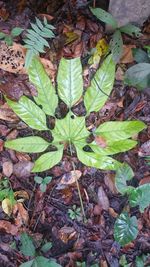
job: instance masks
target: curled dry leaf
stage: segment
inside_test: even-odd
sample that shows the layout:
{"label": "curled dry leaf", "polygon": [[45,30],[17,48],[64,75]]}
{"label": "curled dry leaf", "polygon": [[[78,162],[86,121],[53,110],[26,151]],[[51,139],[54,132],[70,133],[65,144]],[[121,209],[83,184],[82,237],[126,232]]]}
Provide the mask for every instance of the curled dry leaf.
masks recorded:
{"label": "curled dry leaf", "polygon": [[23,200],[28,200],[29,199],[29,195],[26,191],[22,190],[14,192],[14,197],[18,199],[16,200],[19,202],[25,201]]}
{"label": "curled dry leaf", "polygon": [[[21,45],[14,42],[13,45],[14,46],[6,46],[8,45],[4,42],[1,42],[0,51],[0,69],[13,73],[24,74],[26,74],[26,71],[24,67],[25,61],[26,49]],[[53,79],[55,74],[56,70],[54,66],[51,61],[43,58],[40,58],[41,62],[43,65],[48,75]]]}
{"label": "curled dry leaf", "polygon": [[60,181],[60,184],[66,185],[70,185],[76,182],[76,178],[78,180],[81,176],[82,175],[81,171],[77,170],[73,171],[68,172],[70,173],[65,173],[62,177]]}
{"label": "curled dry leaf", "polygon": [[12,235],[16,235],[18,232],[18,228],[14,225],[12,224],[8,221],[4,220],[0,220],[0,231],[3,231],[7,233]]}
{"label": "curled dry leaf", "polygon": [[22,178],[30,176],[31,171],[34,165],[35,164],[29,161],[21,161],[23,162],[19,162],[14,165],[13,170],[14,175],[18,177],[18,178]]}
{"label": "curled dry leaf", "polygon": [[10,177],[12,175],[13,171],[13,165],[11,161],[7,161],[3,163],[2,166],[3,170],[3,174],[8,177]]}
{"label": "curled dry leaf", "polygon": [[15,225],[18,227],[20,227],[25,224],[26,225],[28,224],[29,218],[29,217],[28,213],[22,204],[23,203],[16,203],[13,207],[13,214],[15,218]]}
{"label": "curled dry leaf", "polygon": [[74,239],[76,236],[76,232],[73,227],[69,227],[65,226],[61,228],[58,233],[59,237],[64,243],[68,243],[68,241]]}
{"label": "curled dry leaf", "polygon": [[101,185],[98,189],[98,203],[100,207],[104,210],[108,210],[110,205],[109,202],[109,200],[102,186]]}

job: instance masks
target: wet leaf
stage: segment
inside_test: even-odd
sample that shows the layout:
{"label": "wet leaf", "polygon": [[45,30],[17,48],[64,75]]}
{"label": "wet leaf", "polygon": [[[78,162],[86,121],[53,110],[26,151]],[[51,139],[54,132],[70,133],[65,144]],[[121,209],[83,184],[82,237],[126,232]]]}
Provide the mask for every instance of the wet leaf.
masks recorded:
{"label": "wet leaf", "polygon": [[135,239],[137,237],[138,233],[138,227],[137,218],[135,216],[131,217],[129,217],[128,213],[123,212],[119,217],[118,217],[115,223],[114,230],[114,236],[116,241],[122,246],[123,246],[129,243]]}

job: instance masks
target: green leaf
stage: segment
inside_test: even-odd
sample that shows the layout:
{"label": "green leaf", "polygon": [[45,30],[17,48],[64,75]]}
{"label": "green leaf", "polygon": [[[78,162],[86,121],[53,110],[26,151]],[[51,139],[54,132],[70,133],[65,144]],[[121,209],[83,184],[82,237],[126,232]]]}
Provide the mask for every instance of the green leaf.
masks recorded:
{"label": "green leaf", "polygon": [[121,34],[119,30],[116,30],[112,37],[111,41],[110,42],[110,48],[112,53],[112,57],[115,62],[118,63],[122,55],[123,51],[123,42]]}
{"label": "green leaf", "polygon": [[30,65],[34,55],[35,55],[34,51],[33,50],[29,50],[31,49],[26,46],[28,45],[23,46],[27,48],[28,48],[25,59],[25,68],[27,69]]}
{"label": "green leaf", "polygon": [[111,14],[100,8],[94,8],[90,7],[90,9],[93,14],[94,15],[100,20],[107,24],[112,26],[114,30],[115,29],[117,28],[117,22],[116,20]]}
{"label": "green leaf", "polygon": [[44,185],[45,184],[49,184],[51,182],[52,178],[51,176],[46,176],[43,180]]}
{"label": "green leaf", "polygon": [[35,176],[34,179],[35,182],[39,184],[41,184],[43,182],[43,178],[38,176]]}
{"label": "green leaf", "polygon": [[59,163],[62,157],[63,153],[63,148],[62,146],[56,151],[54,151],[48,152],[39,157],[35,162],[35,164],[32,170],[32,172],[41,172],[47,170],[51,168],[58,163]]}
{"label": "green leaf", "polygon": [[91,144],[88,144],[92,149],[95,153],[100,153],[102,155],[113,155],[118,153],[127,151],[131,149],[136,146],[137,142],[133,140],[128,140],[128,139],[126,140],[112,141],[106,140],[106,147],[104,148],[100,147],[94,140]]}
{"label": "green leaf", "polygon": [[64,119],[59,120],[58,118],[55,123],[55,127],[52,131],[52,133],[54,137],[54,142],[66,141],[67,143],[68,141],[73,142],[81,139],[85,139],[90,134],[88,130],[86,129],[85,124],[85,117],[77,117],[70,112],[67,115]]}
{"label": "green leaf", "polygon": [[16,27],[11,30],[11,34],[13,37],[17,37],[18,36],[22,33],[23,29],[19,27]]}
{"label": "green leaf", "polygon": [[142,62],[146,63],[150,63],[150,60],[146,52],[143,50],[139,48],[133,48],[132,51],[133,56],[135,61],[138,63],[144,63]]}
{"label": "green leaf", "polygon": [[21,244],[22,244],[20,248],[21,252],[26,256],[33,256],[31,257],[35,256],[35,248],[31,237],[24,232],[24,233],[21,234]]}
{"label": "green leaf", "polygon": [[21,264],[19,267],[33,267],[35,265],[33,265],[35,260],[34,259]]}
{"label": "green leaf", "polygon": [[26,137],[20,138],[13,140],[9,140],[5,142],[5,147],[10,148],[8,149],[13,149],[17,151],[31,153],[37,153],[42,152],[47,149],[47,148],[49,145],[49,143],[42,138],[37,136],[32,136],[34,137]]}
{"label": "green leaf", "polygon": [[42,256],[37,256],[35,260],[37,265],[35,266],[40,267],[44,267],[42,266],[47,267],[62,267],[53,260],[49,260],[49,259]]}
{"label": "green leaf", "polygon": [[5,38],[6,34],[2,32],[0,32],[0,39],[1,39]]}
{"label": "green leaf", "polygon": [[146,128],[146,126],[143,122],[139,121],[116,121],[109,121],[111,122],[106,122],[102,124],[95,130],[95,134],[98,136],[100,136],[107,140],[112,141],[117,141],[126,139],[131,137]]}
{"label": "green leaf", "polygon": [[125,84],[131,85],[136,87],[140,89],[145,88],[146,88],[150,87],[150,64],[148,63],[140,63],[131,67],[126,71],[124,80]]}
{"label": "green leaf", "polygon": [[127,185],[127,181],[131,180],[134,176],[134,173],[132,169],[127,163],[123,163],[117,170],[116,172],[115,181],[115,185],[117,189],[121,194],[124,194],[129,191],[127,190],[129,189]]}
{"label": "green leaf", "polygon": [[11,36],[10,35],[6,35],[4,41],[5,39],[6,44],[9,46],[13,45],[13,40]]}
{"label": "green leaf", "polygon": [[48,242],[46,243],[41,247],[41,251],[44,252],[46,252],[52,248],[52,242]]}
{"label": "green leaf", "polygon": [[123,212],[117,219],[114,226],[114,236],[116,241],[122,246],[123,246],[129,243],[135,239],[137,237],[138,233],[138,227],[137,218],[134,216],[130,218],[128,214],[129,213]]}
{"label": "green leaf", "polygon": [[111,93],[113,87],[115,75],[115,64],[113,60],[112,59],[112,55],[109,55],[104,61],[100,68],[97,71],[94,77],[91,82],[91,84],[89,88],[87,88],[84,98],[84,104],[86,108],[88,114],[93,111],[99,111],[103,106],[108,98],[110,93]]}
{"label": "green leaf", "polygon": [[7,98],[6,99],[8,104],[17,115],[29,126],[34,129],[39,130],[48,130],[47,126],[46,125],[46,117],[44,113],[35,103],[25,96],[22,96],[19,100],[18,102],[13,101]]}
{"label": "green leaf", "polygon": [[59,65],[57,78],[58,88],[58,92],[59,96],[68,106],[70,108],[80,99],[83,93],[83,85],[82,72],[82,68],[80,58],[76,58],[69,60],[62,58]]}
{"label": "green leaf", "polygon": [[47,187],[46,184],[42,183],[41,182],[40,187],[41,192],[45,193],[43,192],[45,192]]}
{"label": "green leaf", "polygon": [[35,99],[35,100],[38,105],[42,105],[43,110],[46,114],[54,116],[55,110],[58,104],[58,98],[56,94],[55,90],[48,76],[39,60],[35,57],[34,57],[28,70],[29,79],[36,87],[38,92],[38,96],[33,98]]}
{"label": "green leaf", "polygon": [[119,167],[121,163],[120,163],[112,158],[107,156],[100,156],[100,155],[93,152],[87,152],[83,150],[79,143],[75,143],[75,146],[77,154],[78,159],[85,165],[96,168],[106,170],[115,170]]}
{"label": "green leaf", "polygon": [[150,184],[144,184],[132,190],[129,195],[129,202],[132,207],[136,206],[138,205],[141,212],[144,212],[144,209],[150,205],[150,196],[149,198],[150,192]]}
{"label": "green leaf", "polygon": [[126,24],[126,25],[119,28],[120,31],[129,35],[132,37],[134,37],[135,34],[136,37],[140,37],[142,34],[141,33],[141,29],[138,27],[134,25],[129,23],[130,24]]}

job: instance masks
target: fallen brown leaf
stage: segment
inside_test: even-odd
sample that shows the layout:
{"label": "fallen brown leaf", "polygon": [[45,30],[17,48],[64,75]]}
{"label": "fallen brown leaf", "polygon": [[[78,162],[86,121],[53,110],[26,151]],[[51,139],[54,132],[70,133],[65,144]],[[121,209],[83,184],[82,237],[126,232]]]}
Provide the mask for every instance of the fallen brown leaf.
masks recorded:
{"label": "fallen brown leaf", "polygon": [[30,176],[31,171],[34,165],[35,164],[29,161],[21,161],[23,162],[16,163],[13,167],[13,174],[19,178],[22,178]]}
{"label": "fallen brown leaf", "polygon": [[0,119],[5,121],[12,122],[18,122],[19,120],[19,118],[17,116],[7,104],[6,102],[5,104],[3,104],[0,108]]}
{"label": "fallen brown leaf", "polygon": [[72,184],[76,182],[76,178],[78,180],[81,176],[82,175],[81,171],[77,170],[73,171],[70,171],[72,172],[66,173],[64,174],[60,181],[60,184],[67,185],[68,185]]}
{"label": "fallen brown leaf", "polygon": [[27,225],[29,220],[29,216],[27,211],[24,207],[22,203],[16,203],[13,207],[13,214],[15,218],[15,225],[18,227],[20,227],[25,224],[26,225]]}
{"label": "fallen brown leaf", "polygon": [[120,60],[120,63],[126,64],[127,63],[132,63],[134,60],[132,53],[132,48],[136,48],[136,46],[134,45],[123,45],[123,54]]}
{"label": "fallen brown leaf", "polygon": [[0,230],[12,235],[16,235],[18,232],[18,228],[14,225],[12,224],[8,221],[4,220],[0,220]]}

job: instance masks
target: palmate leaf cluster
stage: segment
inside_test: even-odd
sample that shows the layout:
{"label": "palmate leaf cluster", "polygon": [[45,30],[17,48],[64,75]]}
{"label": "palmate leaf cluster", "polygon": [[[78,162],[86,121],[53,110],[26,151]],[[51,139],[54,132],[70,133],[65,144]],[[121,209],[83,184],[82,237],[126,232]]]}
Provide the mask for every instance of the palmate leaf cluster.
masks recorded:
{"label": "palmate leaf cluster", "polygon": [[27,51],[25,61],[25,67],[28,68],[30,64],[33,57],[33,56],[38,55],[40,54],[38,53],[45,53],[44,48],[45,47],[49,47],[49,43],[47,42],[46,38],[52,38],[55,36],[52,30],[56,29],[50,24],[48,24],[47,20],[44,16],[44,20],[42,23],[37,17],[36,19],[36,23],[31,23],[31,29],[28,29],[27,32],[26,37],[24,40],[25,45],[23,46],[27,48]]}
{"label": "palmate leaf cluster", "polygon": [[[69,60],[62,58],[59,65],[57,79],[57,96],[56,91],[38,58],[34,57],[28,70],[29,80],[37,87],[38,95],[34,97],[34,101],[23,95],[17,103],[7,98],[7,103],[13,110],[27,125],[33,129],[41,131],[47,131],[53,135],[53,142],[49,142],[39,136],[35,136],[20,138],[13,140],[9,140],[5,142],[5,147],[22,152],[35,153],[41,153],[45,151],[35,162],[32,172],[41,172],[50,169],[62,159],[64,146],[66,148],[67,144],[75,148],[78,159],[85,165],[106,170],[116,170],[121,163],[109,156],[134,148],[137,142],[131,139],[132,136],[142,130],[146,127],[144,123],[140,121],[128,121],[118,122],[112,121],[103,123],[93,132],[94,136],[104,138],[106,145],[105,147],[98,146],[94,139],[91,143],[87,143],[87,139],[91,133],[86,126],[85,119],[91,112],[100,110],[103,106],[112,90],[115,76],[115,64],[112,59],[112,55],[109,55],[103,62],[101,66],[97,71],[94,76],[89,87],[87,88],[83,98],[84,105],[86,109],[86,116],[77,116],[73,113],[72,108],[81,98],[83,95],[83,90],[82,67],[80,58],[77,58]],[[55,116],[55,111],[58,105],[58,96],[68,106],[69,111],[65,118],[61,119],[57,119]],[[46,122],[46,116],[51,116],[55,117],[55,125],[54,129],[50,130]],[[51,146],[55,147],[56,150],[51,151]],[[84,149],[88,146],[88,150]]]}

